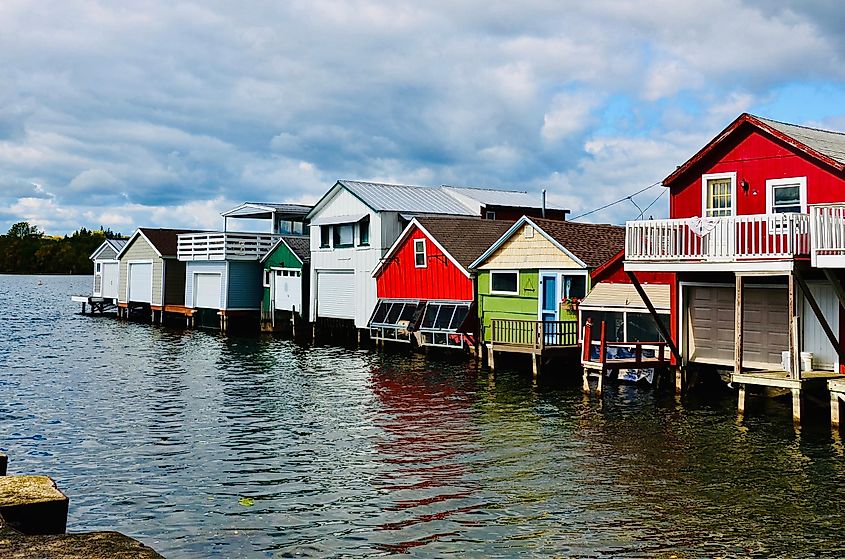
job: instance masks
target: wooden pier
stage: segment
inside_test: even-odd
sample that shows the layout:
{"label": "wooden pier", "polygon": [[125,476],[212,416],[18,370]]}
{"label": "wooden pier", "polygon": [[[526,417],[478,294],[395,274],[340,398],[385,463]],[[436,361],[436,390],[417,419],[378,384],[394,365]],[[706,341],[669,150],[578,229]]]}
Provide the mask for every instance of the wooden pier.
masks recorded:
{"label": "wooden pier", "polygon": [[495,371],[495,352],[522,353],[531,355],[533,374],[536,378],[541,373],[543,360],[572,350],[578,347],[578,330],[577,321],[541,321],[527,320],[493,319],[491,323],[491,340],[487,345],[488,364],[491,370]]}
{"label": "wooden pier", "polygon": [[79,295],[71,296],[71,301],[81,304],[81,313],[86,314],[87,309],[90,305],[90,314],[94,314],[96,313],[103,314],[110,309],[115,308],[115,303],[113,299],[100,297]]}
{"label": "wooden pier", "polygon": [[776,388],[788,390],[792,393],[792,411],[793,421],[797,424],[801,423],[802,401],[802,393],[809,390],[823,392],[828,386],[828,381],[842,377],[838,373],[827,371],[815,371],[801,372],[799,377],[793,378],[785,371],[754,371],[731,374],[731,383],[738,386],[738,413],[741,417],[745,414],[747,393],[750,387]]}

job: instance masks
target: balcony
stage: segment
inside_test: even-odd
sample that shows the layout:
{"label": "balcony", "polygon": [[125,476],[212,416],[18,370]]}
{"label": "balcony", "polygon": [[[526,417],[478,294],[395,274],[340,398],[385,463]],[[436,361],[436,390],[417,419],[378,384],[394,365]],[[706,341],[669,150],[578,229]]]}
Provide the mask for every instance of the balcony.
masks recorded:
{"label": "balcony", "polygon": [[239,232],[215,232],[213,233],[195,233],[178,235],[177,258],[181,261],[188,261],[259,260],[268,253],[281,236],[271,234]]}
{"label": "balcony", "polygon": [[829,268],[845,268],[845,204],[827,205],[811,206],[810,211],[811,241],[811,262],[814,267]]}
{"label": "balcony", "polygon": [[749,215],[712,218],[693,218],[635,221],[626,223],[625,269],[630,271],[660,270],[673,271],[696,270],[768,270],[791,267],[793,258],[810,256],[810,214],[793,213]]}

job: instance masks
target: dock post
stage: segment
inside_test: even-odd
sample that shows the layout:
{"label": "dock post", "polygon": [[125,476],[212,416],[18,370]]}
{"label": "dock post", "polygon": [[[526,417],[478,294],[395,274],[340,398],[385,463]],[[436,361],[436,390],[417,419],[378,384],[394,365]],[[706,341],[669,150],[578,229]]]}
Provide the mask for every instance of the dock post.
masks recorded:
{"label": "dock post", "polygon": [[793,421],[796,425],[800,425],[801,421],[801,388],[791,388],[792,394],[792,409]]}
{"label": "dock post", "polygon": [[492,344],[488,346],[488,352],[487,350],[488,358],[488,362],[490,370],[494,372],[495,370],[495,363],[494,352]]}
{"label": "dock post", "polygon": [[831,428],[838,428],[840,424],[840,401],[839,394],[831,391],[830,395],[831,397],[830,403],[831,419]]}
{"label": "dock post", "polygon": [[744,277],[737,274],[735,277],[735,313],[734,360],[734,374],[738,375],[742,373],[743,356],[743,342],[744,294]]}
{"label": "dock post", "polygon": [[746,384],[740,384],[738,392],[738,406],[737,410],[739,416],[743,416],[745,413],[746,399]]}
{"label": "dock post", "polygon": [[675,393],[678,397],[682,396],[684,387],[684,381],[685,371],[682,366],[675,369]]}
{"label": "dock post", "polygon": [[587,367],[583,367],[582,390],[584,394],[590,394],[589,377],[589,370]]}
{"label": "dock post", "polygon": [[532,374],[534,382],[536,382],[539,376],[542,365],[542,356],[532,352]]}

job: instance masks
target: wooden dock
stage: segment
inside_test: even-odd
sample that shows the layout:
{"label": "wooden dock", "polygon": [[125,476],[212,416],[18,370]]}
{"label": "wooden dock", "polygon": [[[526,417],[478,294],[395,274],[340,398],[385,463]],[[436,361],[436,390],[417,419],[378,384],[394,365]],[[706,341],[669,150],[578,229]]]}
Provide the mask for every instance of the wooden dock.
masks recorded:
{"label": "wooden dock", "polygon": [[115,302],[112,298],[107,298],[84,295],[75,295],[70,297],[72,302],[81,303],[81,313],[86,315],[87,307],[90,306],[90,314],[93,314],[97,313],[102,314],[109,308],[115,307]]}
{"label": "wooden dock", "polygon": [[746,406],[746,399],[748,387],[762,387],[788,389],[792,393],[792,409],[793,421],[799,425],[801,421],[802,399],[802,392],[806,390],[814,390],[823,391],[829,386],[828,381],[842,377],[839,373],[828,371],[811,371],[801,372],[797,378],[793,378],[785,371],[776,370],[774,371],[754,371],[731,374],[731,383],[737,385],[739,389],[738,396],[738,412],[740,416],[744,415]]}
{"label": "wooden dock", "polygon": [[491,340],[487,345],[488,364],[491,370],[495,371],[495,352],[518,353],[529,354],[532,358],[533,375],[537,377],[541,372],[543,359],[567,352],[578,347],[578,332],[577,321],[541,321],[527,320],[493,319],[491,323]]}

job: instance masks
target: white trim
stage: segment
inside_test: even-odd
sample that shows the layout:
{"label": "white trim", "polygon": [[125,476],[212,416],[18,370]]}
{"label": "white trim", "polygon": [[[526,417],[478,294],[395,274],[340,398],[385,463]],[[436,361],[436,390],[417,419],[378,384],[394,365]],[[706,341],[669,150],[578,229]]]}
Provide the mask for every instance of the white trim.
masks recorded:
{"label": "white trim", "polygon": [[[520,293],[520,270],[490,270],[489,273],[490,281],[489,288],[490,286],[489,294],[494,295],[512,295],[518,296]],[[516,291],[498,291],[493,289],[493,274],[497,273],[505,273],[516,274],[517,278],[516,287]]]}
{"label": "white trim", "polygon": [[[424,234],[440,252],[446,256],[467,278],[471,278],[471,273],[459,263],[425,227],[414,218],[413,218],[376,266],[372,273],[372,277],[377,278],[380,274],[393,255],[398,252],[401,247],[406,240],[414,226]],[[363,247],[367,249],[372,247]]]}
{"label": "white trim", "polygon": [[[274,252],[281,244],[284,244],[295,258],[302,264],[304,263],[292,248],[286,241],[284,237],[281,237],[260,260],[259,262],[264,263]],[[308,237],[303,236],[304,239]]]}
{"label": "white trim", "polygon": [[537,225],[528,216],[522,216],[519,220],[514,223],[495,243],[469,266],[469,269],[476,269],[493,254],[524,225],[529,224],[562,252],[580,266],[585,269],[590,268],[587,264],[577,257],[558,242]]}
{"label": "white trim", "polygon": [[[196,280],[196,275],[217,275],[219,279],[220,289],[220,295],[223,296],[225,291],[222,282],[223,271],[215,271],[193,270],[191,275],[192,287],[192,293],[191,308],[198,308],[196,302],[197,297]],[[245,309],[227,309],[221,300],[218,300],[218,306],[215,310],[247,310]]]}
{"label": "white trim", "polygon": [[[426,243],[424,238],[420,239],[414,239],[414,264],[415,268],[427,268],[427,252]],[[418,250],[419,246],[423,247],[421,253],[423,257],[423,263],[418,265],[417,258],[420,253]]]}
{"label": "white trim", "polygon": [[[143,233],[139,227],[129,238],[124,246],[119,252],[116,257],[118,260],[126,252],[137,237],[143,237],[145,241],[153,250],[159,258],[164,258],[157,248]],[[187,231],[184,233],[188,233]]]}
{"label": "white trim", "polygon": [[799,186],[799,191],[800,213],[808,213],[807,194],[807,179],[805,175],[804,177],[798,177],[774,179],[770,179],[766,180],[766,213],[770,215],[774,215],[773,208],[774,197],[773,196],[773,188],[780,186],[790,186],[795,185]]}
{"label": "white trim", "polygon": [[554,321],[559,320],[562,282],[561,281],[561,272],[556,270],[550,271],[539,270],[538,275],[539,290],[538,297],[538,308],[537,319],[540,321],[544,320],[542,316],[544,312],[543,307],[544,300],[543,293],[543,289],[544,277],[555,277],[555,307],[554,312],[555,316]]}
{"label": "white trim", "polygon": [[730,213],[731,217],[736,215],[736,196],[737,176],[737,172],[727,172],[723,173],[718,173],[702,174],[701,184],[702,190],[702,196],[701,217],[712,217],[707,215],[707,181],[715,179],[724,179],[728,178],[731,180],[730,193],[731,200]]}
{"label": "white trim", "polygon": [[662,262],[658,263],[652,262],[624,262],[624,271],[657,272],[706,272],[710,271],[727,272],[757,272],[788,273],[794,269],[794,260],[773,260],[771,261],[750,261],[744,262],[740,261],[728,262]]}

